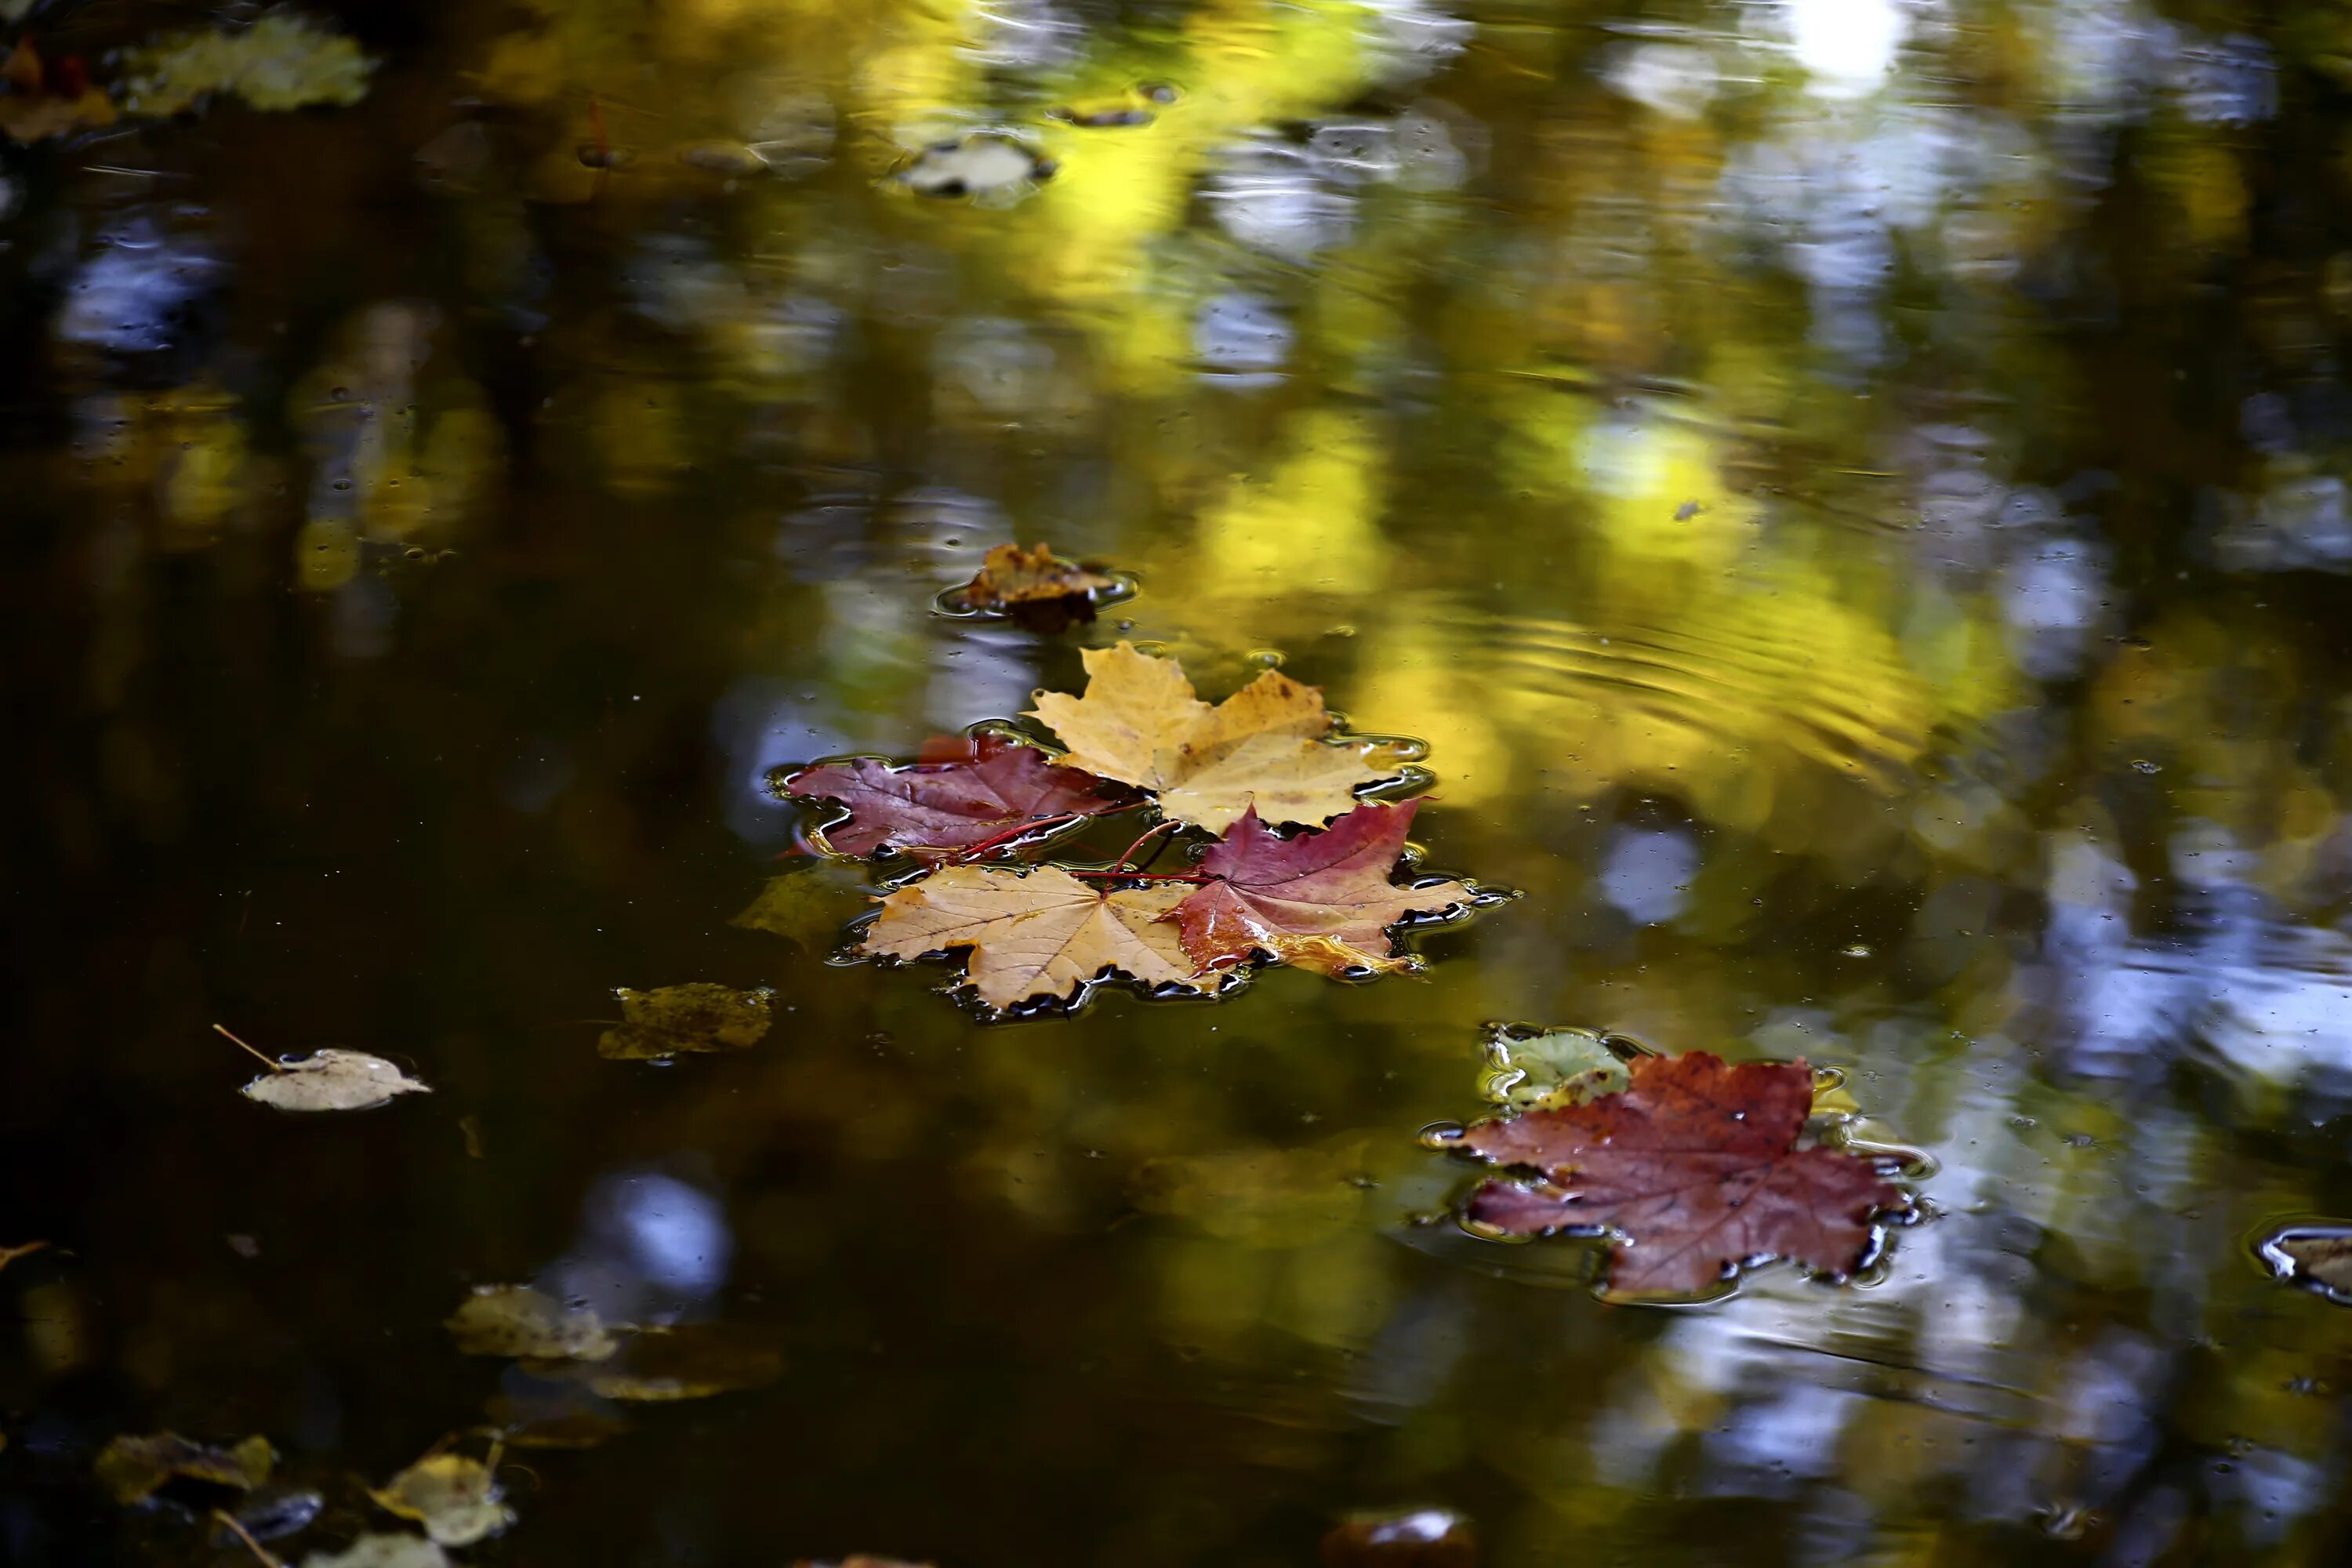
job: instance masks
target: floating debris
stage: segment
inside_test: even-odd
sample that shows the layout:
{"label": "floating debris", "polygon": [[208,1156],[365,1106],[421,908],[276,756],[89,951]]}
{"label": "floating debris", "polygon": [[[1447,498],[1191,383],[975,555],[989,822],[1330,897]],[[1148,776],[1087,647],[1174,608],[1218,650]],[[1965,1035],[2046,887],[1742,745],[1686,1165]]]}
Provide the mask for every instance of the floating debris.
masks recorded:
{"label": "floating debris", "polygon": [[905,163],[889,177],[919,195],[943,200],[971,197],[986,205],[1011,205],[1055,174],[1055,162],[1015,136],[1001,132],[982,132],[929,145]]}
{"label": "floating debris", "polygon": [[1133,591],[1129,583],[1058,558],[1042,542],[1027,549],[1012,542],[990,548],[974,580],[943,596],[943,606],[955,612],[1005,615],[1028,629],[1048,634],[1059,632],[1074,622],[1091,621],[1100,605],[1129,596]]}
{"label": "floating debris", "polygon": [[2278,1279],[2304,1287],[2339,1304],[2352,1305],[2352,1226],[2303,1226],[2282,1228],[2261,1243],[2260,1254]]}
{"label": "floating debris", "polygon": [[405,1075],[394,1063],[366,1053],[331,1047],[320,1049],[309,1058],[288,1060],[273,1059],[216,1023],[214,1029],[270,1067],[271,1075],[249,1082],[241,1091],[247,1098],[283,1110],[305,1112],[366,1110],[383,1105],[403,1093],[431,1093],[430,1087]]}
{"label": "floating debris", "polygon": [[1496,1104],[1531,1110],[1585,1102],[1600,1095],[1622,1091],[1631,1084],[1627,1061],[1597,1032],[1573,1027],[1535,1030],[1523,1026],[1490,1025],[1485,1033],[1488,1070],[1481,1084],[1481,1094]]}

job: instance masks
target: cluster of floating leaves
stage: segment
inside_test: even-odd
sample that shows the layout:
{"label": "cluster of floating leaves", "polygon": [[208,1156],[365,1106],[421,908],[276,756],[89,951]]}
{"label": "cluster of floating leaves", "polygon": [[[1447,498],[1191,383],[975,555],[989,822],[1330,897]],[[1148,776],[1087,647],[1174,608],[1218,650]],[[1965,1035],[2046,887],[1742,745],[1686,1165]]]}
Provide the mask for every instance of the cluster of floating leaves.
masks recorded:
{"label": "cluster of floating leaves", "polygon": [[20,142],[33,142],[111,125],[123,114],[163,119],[194,110],[214,100],[237,99],[254,109],[271,111],[355,104],[364,96],[373,64],[352,40],[294,13],[268,13],[245,27],[194,29],[161,37],[125,53],[111,89],[92,83],[89,68],[77,55],[47,61],[28,36],[18,39],[0,68],[0,136]]}
{"label": "cluster of floating leaves", "polygon": [[[1392,933],[1402,922],[1456,915],[1490,898],[1463,881],[1395,878],[1417,805],[1365,802],[1362,791],[1403,783],[1407,751],[1392,742],[1339,735],[1318,691],[1270,669],[1216,705],[1201,700],[1178,663],[1124,643],[1084,654],[1089,681],[1083,694],[1043,693],[1031,713],[1069,748],[1057,756],[1027,741],[992,731],[935,748],[910,764],[861,758],[790,772],[781,785],[792,796],[843,808],[811,836],[820,847],[845,858],[900,854],[926,862],[926,869],[889,888],[858,952],[905,960],[965,950],[970,989],[991,1010],[1078,999],[1108,974],[1166,994],[1215,992],[1256,963],[1287,963],[1349,979],[1407,970],[1417,963]],[[1134,809],[1157,816],[1127,853],[1107,865],[982,865],[1032,856],[1089,818]],[[1210,836],[1191,869],[1154,874],[1130,862],[1144,842],[1189,829]],[[1038,547],[1034,556],[999,551],[1006,571],[963,592],[1038,595]],[[784,878],[738,922],[774,927],[783,921]]]}

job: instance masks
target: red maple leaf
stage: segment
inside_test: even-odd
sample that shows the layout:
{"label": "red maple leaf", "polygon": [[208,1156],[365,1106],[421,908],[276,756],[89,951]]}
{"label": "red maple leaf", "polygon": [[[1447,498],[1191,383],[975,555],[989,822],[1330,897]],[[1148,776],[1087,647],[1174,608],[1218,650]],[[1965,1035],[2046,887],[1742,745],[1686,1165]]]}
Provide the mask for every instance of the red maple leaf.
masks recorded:
{"label": "red maple leaf", "polygon": [[1393,970],[1406,963],[1385,932],[1410,914],[1439,912],[1471,900],[1471,890],[1457,881],[1412,889],[1391,883],[1418,802],[1360,806],[1335,820],[1328,828],[1284,838],[1260,822],[1253,805],[1203,857],[1198,868],[1212,879],[1165,917],[1179,925],[1186,952],[1202,968],[1236,964],[1260,950],[1279,960],[1334,975],[1349,970]]}
{"label": "red maple leaf", "polygon": [[1873,1215],[1908,1207],[1908,1196],[1863,1157],[1826,1147],[1798,1147],[1812,1099],[1812,1076],[1804,1062],[1727,1064],[1709,1053],[1634,1059],[1628,1089],[1590,1101],[1473,1125],[1458,1146],[1496,1163],[1535,1167],[1542,1181],[1490,1180],[1473,1195],[1468,1212],[1472,1220],[1510,1233],[1539,1235],[1568,1228],[1614,1232],[1606,1288],[1615,1297],[1690,1296],[1705,1292],[1742,1265],[1779,1256],[1841,1275],[1857,1267],[1870,1241]]}
{"label": "red maple leaf", "polygon": [[1041,752],[992,734],[971,742],[932,742],[924,749],[925,762],[898,767],[866,758],[803,770],[785,780],[784,789],[797,797],[835,799],[850,808],[847,821],[824,830],[828,846],[841,853],[863,856],[889,846],[919,853],[963,850],[1014,835],[1032,823],[1117,811],[1135,803],[1128,793],[1106,794],[1107,782],[1080,770],[1050,763]]}

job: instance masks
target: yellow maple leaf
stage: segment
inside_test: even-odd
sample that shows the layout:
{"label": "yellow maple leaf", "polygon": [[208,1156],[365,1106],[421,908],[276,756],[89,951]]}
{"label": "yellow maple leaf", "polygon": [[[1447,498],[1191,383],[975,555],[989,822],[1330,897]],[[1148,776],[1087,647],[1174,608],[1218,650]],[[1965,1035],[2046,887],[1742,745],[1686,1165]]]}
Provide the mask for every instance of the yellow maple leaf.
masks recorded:
{"label": "yellow maple leaf", "polygon": [[949,868],[900,888],[883,900],[881,916],[865,941],[864,952],[912,959],[933,951],[971,948],[968,976],[983,1003],[999,1009],[1035,997],[1066,997],[1108,968],[1149,984],[1179,984],[1202,988],[1213,984],[1185,954],[1178,929],[1161,919],[1192,890],[1182,884],[1105,892],[1052,867],[1020,872],[964,866]]}
{"label": "yellow maple leaf", "polygon": [[1400,758],[1392,747],[1373,741],[1327,741],[1331,723],[1318,690],[1270,670],[1215,706],[1201,701],[1176,660],[1146,656],[1124,641],[1110,649],[1084,652],[1089,680],[1084,696],[1042,692],[1031,715],[1045,722],[1071,748],[1066,764],[1152,790],[1167,816],[1221,833],[1254,805],[1263,822],[1318,825],[1356,806],[1358,787],[1394,776]]}

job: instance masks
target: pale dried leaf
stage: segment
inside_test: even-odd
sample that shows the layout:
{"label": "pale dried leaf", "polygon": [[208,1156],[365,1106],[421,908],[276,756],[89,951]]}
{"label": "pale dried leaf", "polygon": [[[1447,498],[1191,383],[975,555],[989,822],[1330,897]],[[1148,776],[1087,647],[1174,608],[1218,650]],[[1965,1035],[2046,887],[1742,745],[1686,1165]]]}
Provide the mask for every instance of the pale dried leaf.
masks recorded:
{"label": "pale dried leaf", "polygon": [[383,1489],[371,1489],[370,1496],[383,1508],[397,1516],[422,1523],[432,1542],[441,1546],[463,1547],[503,1531],[516,1517],[501,1501],[502,1490],[490,1468],[478,1460],[462,1455],[445,1453],[427,1456],[399,1474]]}
{"label": "pale dried leaf", "polygon": [[384,1104],[401,1094],[432,1092],[428,1085],[407,1077],[394,1063],[366,1053],[331,1047],[317,1051],[310,1058],[282,1061],[280,1070],[255,1079],[241,1090],[247,1098],[280,1110],[304,1112],[365,1110]]}
{"label": "pale dried leaf", "polygon": [[1189,890],[1183,884],[1104,891],[1052,867],[1020,872],[954,866],[902,887],[885,898],[881,916],[866,938],[864,952],[911,959],[934,951],[971,948],[968,977],[982,1001],[998,1009],[1034,997],[1066,998],[1108,969],[1149,984],[1205,985],[1174,927],[1162,921]]}
{"label": "pale dried leaf", "polygon": [[450,1562],[438,1544],[410,1533],[366,1533],[355,1539],[347,1549],[334,1552],[312,1552],[303,1557],[300,1568],[448,1568]]}
{"label": "pale dried leaf", "polygon": [[2277,1242],[2278,1249],[2294,1261],[2299,1276],[2310,1279],[2334,1291],[2352,1293],[2352,1235],[2307,1233]]}

